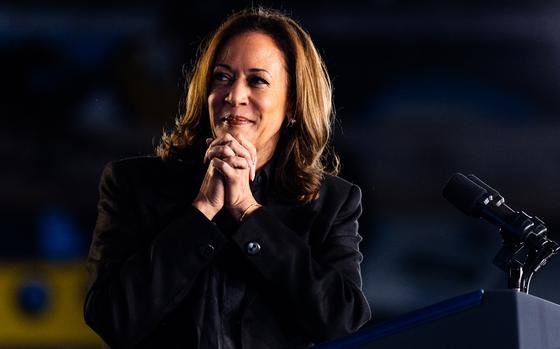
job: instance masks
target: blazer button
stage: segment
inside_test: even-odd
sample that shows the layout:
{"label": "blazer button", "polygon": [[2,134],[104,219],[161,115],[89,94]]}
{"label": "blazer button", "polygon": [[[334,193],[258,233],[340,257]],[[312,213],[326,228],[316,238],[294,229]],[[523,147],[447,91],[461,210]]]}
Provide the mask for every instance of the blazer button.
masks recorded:
{"label": "blazer button", "polygon": [[199,251],[202,257],[209,258],[214,254],[215,249],[213,245],[211,244],[201,245]]}
{"label": "blazer button", "polygon": [[258,253],[261,249],[261,247],[259,243],[255,242],[248,242],[246,245],[246,252],[250,255],[254,255]]}

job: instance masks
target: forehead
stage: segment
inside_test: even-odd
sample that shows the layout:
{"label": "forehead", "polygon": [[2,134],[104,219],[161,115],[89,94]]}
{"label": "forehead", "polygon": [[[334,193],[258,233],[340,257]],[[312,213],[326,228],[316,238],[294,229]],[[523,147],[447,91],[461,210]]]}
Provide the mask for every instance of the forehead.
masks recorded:
{"label": "forehead", "polygon": [[216,63],[232,63],[252,65],[252,67],[261,68],[271,67],[277,65],[284,67],[285,63],[284,55],[277,45],[272,37],[267,34],[259,32],[249,32],[236,35],[228,40],[218,54]]}

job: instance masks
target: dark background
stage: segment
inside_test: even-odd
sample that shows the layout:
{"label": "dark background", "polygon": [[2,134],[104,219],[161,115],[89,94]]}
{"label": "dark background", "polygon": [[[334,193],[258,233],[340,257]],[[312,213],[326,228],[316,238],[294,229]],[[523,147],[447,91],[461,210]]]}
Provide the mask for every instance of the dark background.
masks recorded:
{"label": "dark background", "polygon": [[[335,87],[335,102],[338,118],[334,143],[344,165],[341,176],[362,187],[364,212],[361,221],[364,289],[372,305],[373,324],[470,290],[506,288],[506,277],[491,261],[501,244],[501,237],[491,225],[463,215],[443,199],[440,190],[454,172],[474,173],[500,191],[512,207],[540,216],[547,224],[551,238],[559,239],[560,147],[560,5],[543,1],[378,1],[252,2],[286,10],[309,31],[326,62]],[[181,3],[120,1],[17,2],[0,4],[0,73],[2,77],[0,147],[2,160],[0,206],[0,258],[6,264],[33,261],[83,263],[96,217],[97,186],[101,170],[109,160],[152,153],[164,129],[172,127],[184,89],[184,72],[190,69],[200,42],[230,12],[252,5],[248,1],[207,1]],[[535,276],[530,293],[560,303],[555,277],[560,269],[560,261],[553,261]]]}

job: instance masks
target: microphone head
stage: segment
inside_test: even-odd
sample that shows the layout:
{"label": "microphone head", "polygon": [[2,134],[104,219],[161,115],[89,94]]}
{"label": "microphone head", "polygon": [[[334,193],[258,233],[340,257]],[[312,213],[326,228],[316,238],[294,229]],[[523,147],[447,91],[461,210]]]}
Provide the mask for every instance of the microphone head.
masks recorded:
{"label": "microphone head", "polygon": [[462,174],[460,173],[455,173],[447,182],[443,189],[443,196],[451,203],[464,213],[468,215],[478,217],[479,215],[478,208],[478,204],[484,201],[485,198],[489,195],[486,189],[483,188]]}
{"label": "microphone head", "polygon": [[505,200],[500,194],[497,190],[491,187],[486,183],[481,180],[473,174],[469,174],[468,176],[467,174],[468,180],[469,179],[484,189],[488,192],[488,194],[492,196],[497,206],[498,206],[505,202]]}

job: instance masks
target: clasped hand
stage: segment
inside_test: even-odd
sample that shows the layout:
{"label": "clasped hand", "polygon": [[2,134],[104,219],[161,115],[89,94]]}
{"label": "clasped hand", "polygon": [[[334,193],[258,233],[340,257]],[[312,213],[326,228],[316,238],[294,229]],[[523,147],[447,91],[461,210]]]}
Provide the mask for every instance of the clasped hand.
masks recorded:
{"label": "clasped hand", "polygon": [[240,221],[243,214],[248,214],[247,210],[253,207],[257,208],[257,203],[252,194],[249,183],[255,178],[257,159],[257,153],[253,144],[240,135],[237,139],[228,133],[215,139],[207,139],[208,148],[204,157],[204,163],[209,165],[198,195],[192,204],[211,220],[221,210],[225,208],[236,220]]}

